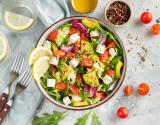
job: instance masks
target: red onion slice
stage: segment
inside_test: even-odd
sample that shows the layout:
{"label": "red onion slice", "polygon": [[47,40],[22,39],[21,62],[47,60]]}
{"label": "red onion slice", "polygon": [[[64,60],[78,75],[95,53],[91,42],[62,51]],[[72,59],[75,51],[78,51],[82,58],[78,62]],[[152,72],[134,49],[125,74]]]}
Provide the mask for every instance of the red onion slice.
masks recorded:
{"label": "red onion slice", "polygon": [[71,46],[66,46],[60,49],[64,50],[62,51],[68,52],[72,51],[73,47]]}

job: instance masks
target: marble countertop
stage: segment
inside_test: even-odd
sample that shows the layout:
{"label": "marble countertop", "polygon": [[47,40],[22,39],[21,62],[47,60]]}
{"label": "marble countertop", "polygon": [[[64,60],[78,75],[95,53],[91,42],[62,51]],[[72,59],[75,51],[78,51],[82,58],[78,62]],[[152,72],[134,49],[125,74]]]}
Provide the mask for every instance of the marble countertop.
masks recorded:
{"label": "marble countertop", "polygon": [[[152,36],[149,31],[152,25],[156,23],[156,19],[160,18],[160,0],[127,0],[132,8],[132,19],[129,25],[122,28],[115,29],[118,34],[122,40],[124,44],[127,54],[127,59],[128,63],[127,72],[125,79],[122,86],[119,90],[114,97],[104,104],[96,108],[95,109],[103,124],[104,125],[149,125],[153,124],[155,125],[159,125],[160,113],[160,98],[159,100],[160,94],[160,36]],[[132,97],[125,97],[123,93],[123,89],[126,84],[130,84],[134,86],[135,90],[137,90],[137,87],[140,82],[146,82],[150,85],[151,89],[150,94],[144,97],[140,97],[135,92]],[[99,19],[105,22],[104,15],[104,10],[106,3],[110,0],[99,0],[98,5],[96,9],[93,13],[87,14],[88,15]],[[72,125],[78,117],[82,116],[87,111],[70,111],[68,116],[61,123],[61,125]],[[151,24],[145,25],[140,24],[139,17],[142,12],[148,10],[153,13],[153,20]],[[116,109],[120,106],[124,106],[128,107],[129,111],[129,115],[128,119],[121,120],[116,117]],[[42,105],[41,109],[38,113],[39,115],[45,112],[51,113],[53,109],[54,110],[63,110],[56,106],[45,100]],[[45,28],[39,21],[36,27],[38,31],[35,36],[34,40],[36,41],[38,38],[38,34],[42,33]],[[80,15],[72,10],[69,0],[67,0],[72,16],[75,15]],[[30,34],[32,34],[33,30]],[[25,40],[25,36],[24,37]]]}

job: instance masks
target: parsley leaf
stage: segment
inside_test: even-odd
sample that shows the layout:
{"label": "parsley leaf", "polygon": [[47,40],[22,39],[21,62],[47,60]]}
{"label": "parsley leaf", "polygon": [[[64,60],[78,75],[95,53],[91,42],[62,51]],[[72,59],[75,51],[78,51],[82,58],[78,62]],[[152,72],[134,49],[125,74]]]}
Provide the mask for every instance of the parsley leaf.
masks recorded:
{"label": "parsley leaf", "polygon": [[39,117],[37,116],[36,115],[32,121],[32,125],[58,125],[59,122],[64,119],[66,111],[63,112],[53,111],[53,114],[51,115],[47,113],[44,113],[43,116]]}
{"label": "parsley leaf", "polygon": [[94,111],[93,110],[92,116],[91,125],[102,125],[102,124]]}

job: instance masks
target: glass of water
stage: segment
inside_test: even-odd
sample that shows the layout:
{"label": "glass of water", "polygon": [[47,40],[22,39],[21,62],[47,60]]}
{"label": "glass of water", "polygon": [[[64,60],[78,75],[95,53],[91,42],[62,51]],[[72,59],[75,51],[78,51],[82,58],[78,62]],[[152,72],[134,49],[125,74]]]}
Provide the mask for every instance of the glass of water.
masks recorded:
{"label": "glass of water", "polygon": [[36,9],[35,2],[30,0],[5,0],[4,2],[3,0],[2,17],[2,21],[5,26],[12,31],[16,32],[20,32],[28,30],[35,25],[37,18],[37,11]]}

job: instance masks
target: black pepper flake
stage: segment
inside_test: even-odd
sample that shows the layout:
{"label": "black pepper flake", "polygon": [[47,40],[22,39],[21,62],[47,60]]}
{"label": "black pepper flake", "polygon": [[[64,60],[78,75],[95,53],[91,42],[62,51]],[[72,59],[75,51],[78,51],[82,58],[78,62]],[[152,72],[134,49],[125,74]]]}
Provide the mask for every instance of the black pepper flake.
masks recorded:
{"label": "black pepper flake", "polygon": [[120,1],[115,1],[117,2],[114,2],[111,4],[106,12],[106,16],[110,23],[111,22],[113,24],[117,25],[121,25],[125,23],[129,20],[131,13],[129,6],[125,3]]}

